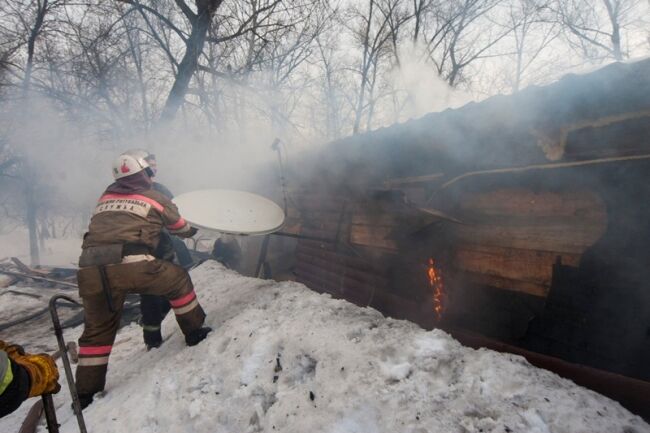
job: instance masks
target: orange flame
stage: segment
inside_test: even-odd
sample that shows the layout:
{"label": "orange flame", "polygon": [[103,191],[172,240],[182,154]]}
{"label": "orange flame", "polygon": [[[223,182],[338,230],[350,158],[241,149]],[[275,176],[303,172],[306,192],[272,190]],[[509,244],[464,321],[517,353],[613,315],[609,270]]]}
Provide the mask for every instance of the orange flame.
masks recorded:
{"label": "orange flame", "polygon": [[429,258],[428,265],[428,270],[427,272],[430,286],[433,290],[433,308],[437,321],[441,320],[444,308],[443,304],[444,292],[444,288],[442,278],[439,271],[435,266],[435,262],[433,258]]}

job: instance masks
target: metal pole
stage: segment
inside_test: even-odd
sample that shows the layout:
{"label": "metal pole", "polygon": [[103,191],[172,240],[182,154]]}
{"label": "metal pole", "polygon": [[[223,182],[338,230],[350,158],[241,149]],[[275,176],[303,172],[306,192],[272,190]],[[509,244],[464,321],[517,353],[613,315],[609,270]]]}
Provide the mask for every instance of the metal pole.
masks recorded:
{"label": "metal pole", "polygon": [[79,305],[79,303],[70,297],[63,295],[55,295],[50,299],[49,304],[50,312],[59,348],[63,362],[66,376],[70,392],[73,402],[73,409],[79,425],[79,429],[81,433],[87,433],[81,407],[78,396],[68,355],[68,350],[63,337],[63,331],[60,323],[56,306],[57,300],[62,299],[75,304]]}
{"label": "metal pole", "polygon": [[46,420],[47,428],[50,433],[59,433],[59,425],[57,420],[56,413],[52,397],[52,394],[43,394],[42,397],[44,411]]}
{"label": "metal pole", "polygon": [[266,235],[263,240],[258,261],[255,272],[255,277],[258,278],[260,277],[260,274],[263,268],[263,265],[266,260],[268,248],[270,237],[270,235]]}
{"label": "metal pole", "polygon": [[284,212],[287,216],[288,206],[288,199],[285,172],[283,164],[280,143],[281,145],[281,141],[278,137],[272,142],[271,148],[277,152],[280,170],[281,182],[281,186],[283,194],[284,208]]}

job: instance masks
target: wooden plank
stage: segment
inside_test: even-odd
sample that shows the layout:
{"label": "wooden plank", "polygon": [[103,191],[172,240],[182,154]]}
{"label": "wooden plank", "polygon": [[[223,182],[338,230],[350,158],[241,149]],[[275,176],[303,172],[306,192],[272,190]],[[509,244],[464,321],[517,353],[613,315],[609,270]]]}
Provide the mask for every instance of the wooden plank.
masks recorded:
{"label": "wooden plank", "polygon": [[394,212],[390,210],[386,210],[373,214],[356,212],[351,215],[351,223],[355,225],[364,225],[374,227],[397,228],[411,227],[415,228],[422,227],[442,220],[455,223],[464,223],[461,220],[440,210],[432,208],[423,207],[421,208],[412,208],[407,212]]}
{"label": "wooden plank", "polygon": [[369,213],[353,212],[351,219],[352,224],[363,225],[377,226],[392,227],[400,224],[400,219],[399,215],[387,212],[378,212],[373,214]]}
{"label": "wooden plank", "polygon": [[[17,272],[1,269],[0,268],[0,273],[5,274],[16,277],[22,279],[32,279],[38,281],[42,281],[55,284],[61,286],[66,286],[65,290],[77,290],[78,288],[77,284],[65,281],[54,279],[42,277],[34,275],[27,275]],[[64,289],[64,288],[58,287],[58,289]]]}
{"label": "wooden plank", "polygon": [[36,269],[28,266],[16,257],[11,257],[11,261],[19,268],[19,270],[26,274],[37,275],[37,276],[46,277],[49,275],[49,271],[47,270]]}
{"label": "wooden plank", "polygon": [[302,222],[302,228],[306,230],[318,230],[324,232],[336,233],[341,231],[343,229],[350,224],[346,223],[345,219],[335,218],[337,219],[327,218],[318,218],[320,219],[312,218],[304,218]]}
{"label": "wooden plank", "polygon": [[344,260],[347,266],[364,271],[373,272],[377,272],[376,267],[371,263],[363,258],[353,255],[344,249],[339,249],[331,244],[327,244],[330,248],[321,247],[318,243],[307,241],[300,241],[296,248],[296,254],[300,253],[304,253],[316,256],[321,257],[327,260],[336,262]]}
{"label": "wooden plank", "polygon": [[297,249],[304,248],[310,248],[325,251],[335,251],[340,247],[332,242],[326,242],[317,240],[303,239],[299,239],[296,247]]}
{"label": "wooden plank", "polygon": [[649,153],[650,144],[650,111],[646,110],[645,112],[629,113],[620,117],[615,121],[606,123],[601,121],[596,124],[585,125],[581,128],[572,129],[566,132],[565,159],[570,160],[588,159]]}
{"label": "wooden plank", "polygon": [[387,286],[387,282],[378,277],[369,274],[351,270],[345,271],[345,269],[330,267],[326,268],[321,265],[318,260],[305,260],[304,258],[296,264],[296,270],[300,270],[304,274],[309,273],[327,280],[337,287],[357,287],[380,288]]}
{"label": "wooden plank", "polygon": [[456,242],[452,261],[456,275],[471,284],[488,286],[545,297],[550,287],[553,263],[558,255],[563,256],[563,262],[569,265],[577,265],[582,253],[604,234],[607,222],[605,205],[594,192],[579,189],[566,191],[536,191],[523,188],[501,188],[493,191],[474,193],[466,193],[459,200],[458,214],[462,219],[474,223],[450,226],[450,231]]}
{"label": "wooden plank", "polygon": [[334,261],[303,253],[298,253],[296,256],[298,263],[303,262],[313,265],[321,269],[326,270],[337,276],[350,278],[359,281],[360,283],[378,286],[387,286],[388,280],[381,273],[373,271],[356,269],[347,265],[347,264],[344,260],[338,261]]}
{"label": "wooden plank", "polygon": [[[552,267],[558,254],[554,252],[525,250],[479,245],[464,244],[457,246],[453,254],[453,266],[456,270],[469,275],[474,283],[482,281],[487,285],[504,289],[524,292],[539,296],[546,296],[550,286],[552,275]],[[580,256],[573,254],[562,254],[563,263],[573,266],[578,266]]]}
{"label": "wooden plank", "polygon": [[352,288],[348,287],[344,292],[339,292],[331,289],[328,283],[312,275],[299,275],[298,281],[304,284],[308,287],[318,292],[329,294],[336,298],[343,299],[347,301],[363,307],[367,306],[369,301],[371,301],[373,293],[366,288]]}
{"label": "wooden plank", "polygon": [[532,220],[530,224],[517,225],[505,220],[503,224],[475,224],[455,225],[451,228],[451,232],[459,242],[478,244],[508,248],[523,249],[553,252],[557,255],[566,253],[573,254],[582,254],[586,248],[592,245],[606,232],[606,220],[596,224],[559,223],[547,224],[535,224]]}
{"label": "wooden plank", "polygon": [[333,295],[347,298],[359,298],[360,294],[366,294],[370,292],[374,289],[372,285],[364,284],[350,278],[340,278],[339,276],[303,262],[296,266],[296,274],[303,280],[319,283],[318,284],[324,291]]}
{"label": "wooden plank", "polygon": [[303,276],[299,276],[298,280],[310,287],[314,287],[318,291],[332,294],[335,297],[341,297],[360,306],[368,306],[377,309],[385,315],[399,319],[407,319],[431,328],[435,322],[435,315],[428,305],[405,298],[381,289],[364,286],[346,286],[341,290],[336,289],[332,290],[329,282],[311,274]]}
{"label": "wooden plank", "polygon": [[314,227],[305,227],[303,226],[300,231],[300,235],[326,239],[333,240],[342,240],[346,239],[347,235],[347,231],[342,228],[339,230],[332,230],[322,229]]}
{"label": "wooden plank", "polygon": [[605,205],[601,198],[593,192],[588,190],[574,190],[562,192],[538,191],[522,188],[502,188],[486,192],[474,193],[465,193],[459,200],[459,211],[463,213],[474,213],[482,215],[544,217],[542,216],[580,216],[587,219],[601,220],[606,214]]}
{"label": "wooden plank", "polygon": [[534,296],[543,297],[547,297],[549,290],[549,286],[547,285],[510,279],[492,275],[482,274],[460,271],[460,270],[453,270],[455,280],[468,284],[472,284],[478,286],[487,286],[510,291],[529,294]]}
{"label": "wooden plank", "polygon": [[313,278],[311,274],[302,272],[297,270],[296,273],[296,281],[305,285],[311,289],[316,291],[320,293],[326,293],[333,294],[329,289],[326,284],[317,280]]}
{"label": "wooden plank", "polygon": [[346,200],[329,196],[311,196],[307,197],[296,197],[294,198],[297,209],[302,212],[306,210],[314,210],[334,212],[339,212],[346,207]]}
{"label": "wooden plank", "polygon": [[359,245],[384,249],[394,251],[398,251],[398,246],[396,241],[389,238],[393,229],[392,227],[378,226],[374,226],[352,224],[350,228],[349,241],[350,243]]}

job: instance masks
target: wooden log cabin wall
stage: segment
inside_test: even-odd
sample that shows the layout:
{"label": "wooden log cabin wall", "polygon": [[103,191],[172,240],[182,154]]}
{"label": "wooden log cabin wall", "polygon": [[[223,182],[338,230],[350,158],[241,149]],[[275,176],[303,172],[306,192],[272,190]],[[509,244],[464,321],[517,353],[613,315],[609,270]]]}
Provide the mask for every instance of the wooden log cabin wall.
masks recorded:
{"label": "wooden log cabin wall", "polygon": [[409,319],[429,328],[469,331],[527,350],[649,381],[650,375],[650,59],[634,63],[613,64],[589,74],[568,76],[546,87],[531,87],[511,96],[501,96],[335,142],[301,162],[302,171],[289,175],[294,188],[290,193],[292,224],[284,232],[299,236],[294,255],[295,278],[315,290],[375,308],[392,317]]}

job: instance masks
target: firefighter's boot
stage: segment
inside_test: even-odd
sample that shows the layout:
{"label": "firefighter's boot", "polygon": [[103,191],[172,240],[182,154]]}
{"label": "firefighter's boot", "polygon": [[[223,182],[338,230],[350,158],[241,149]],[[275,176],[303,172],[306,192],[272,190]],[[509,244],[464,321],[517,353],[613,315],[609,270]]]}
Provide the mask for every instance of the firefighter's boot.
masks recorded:
{"label": "firefighter's boot", "polygon": [[207,337],[208,333],[212,331],[212,328],[208,327],[203,327],[196,330],[189,332],[185,337],[186,344],[189,346],[194,346],[201,342]]}
{"label": "firefighter's boot", "polygon": [[146,326],[143,330],[143,338],[148,351],[149,350],[160,347],[163,342],[162,336],[160,328],[156,329],[147,329]]}

